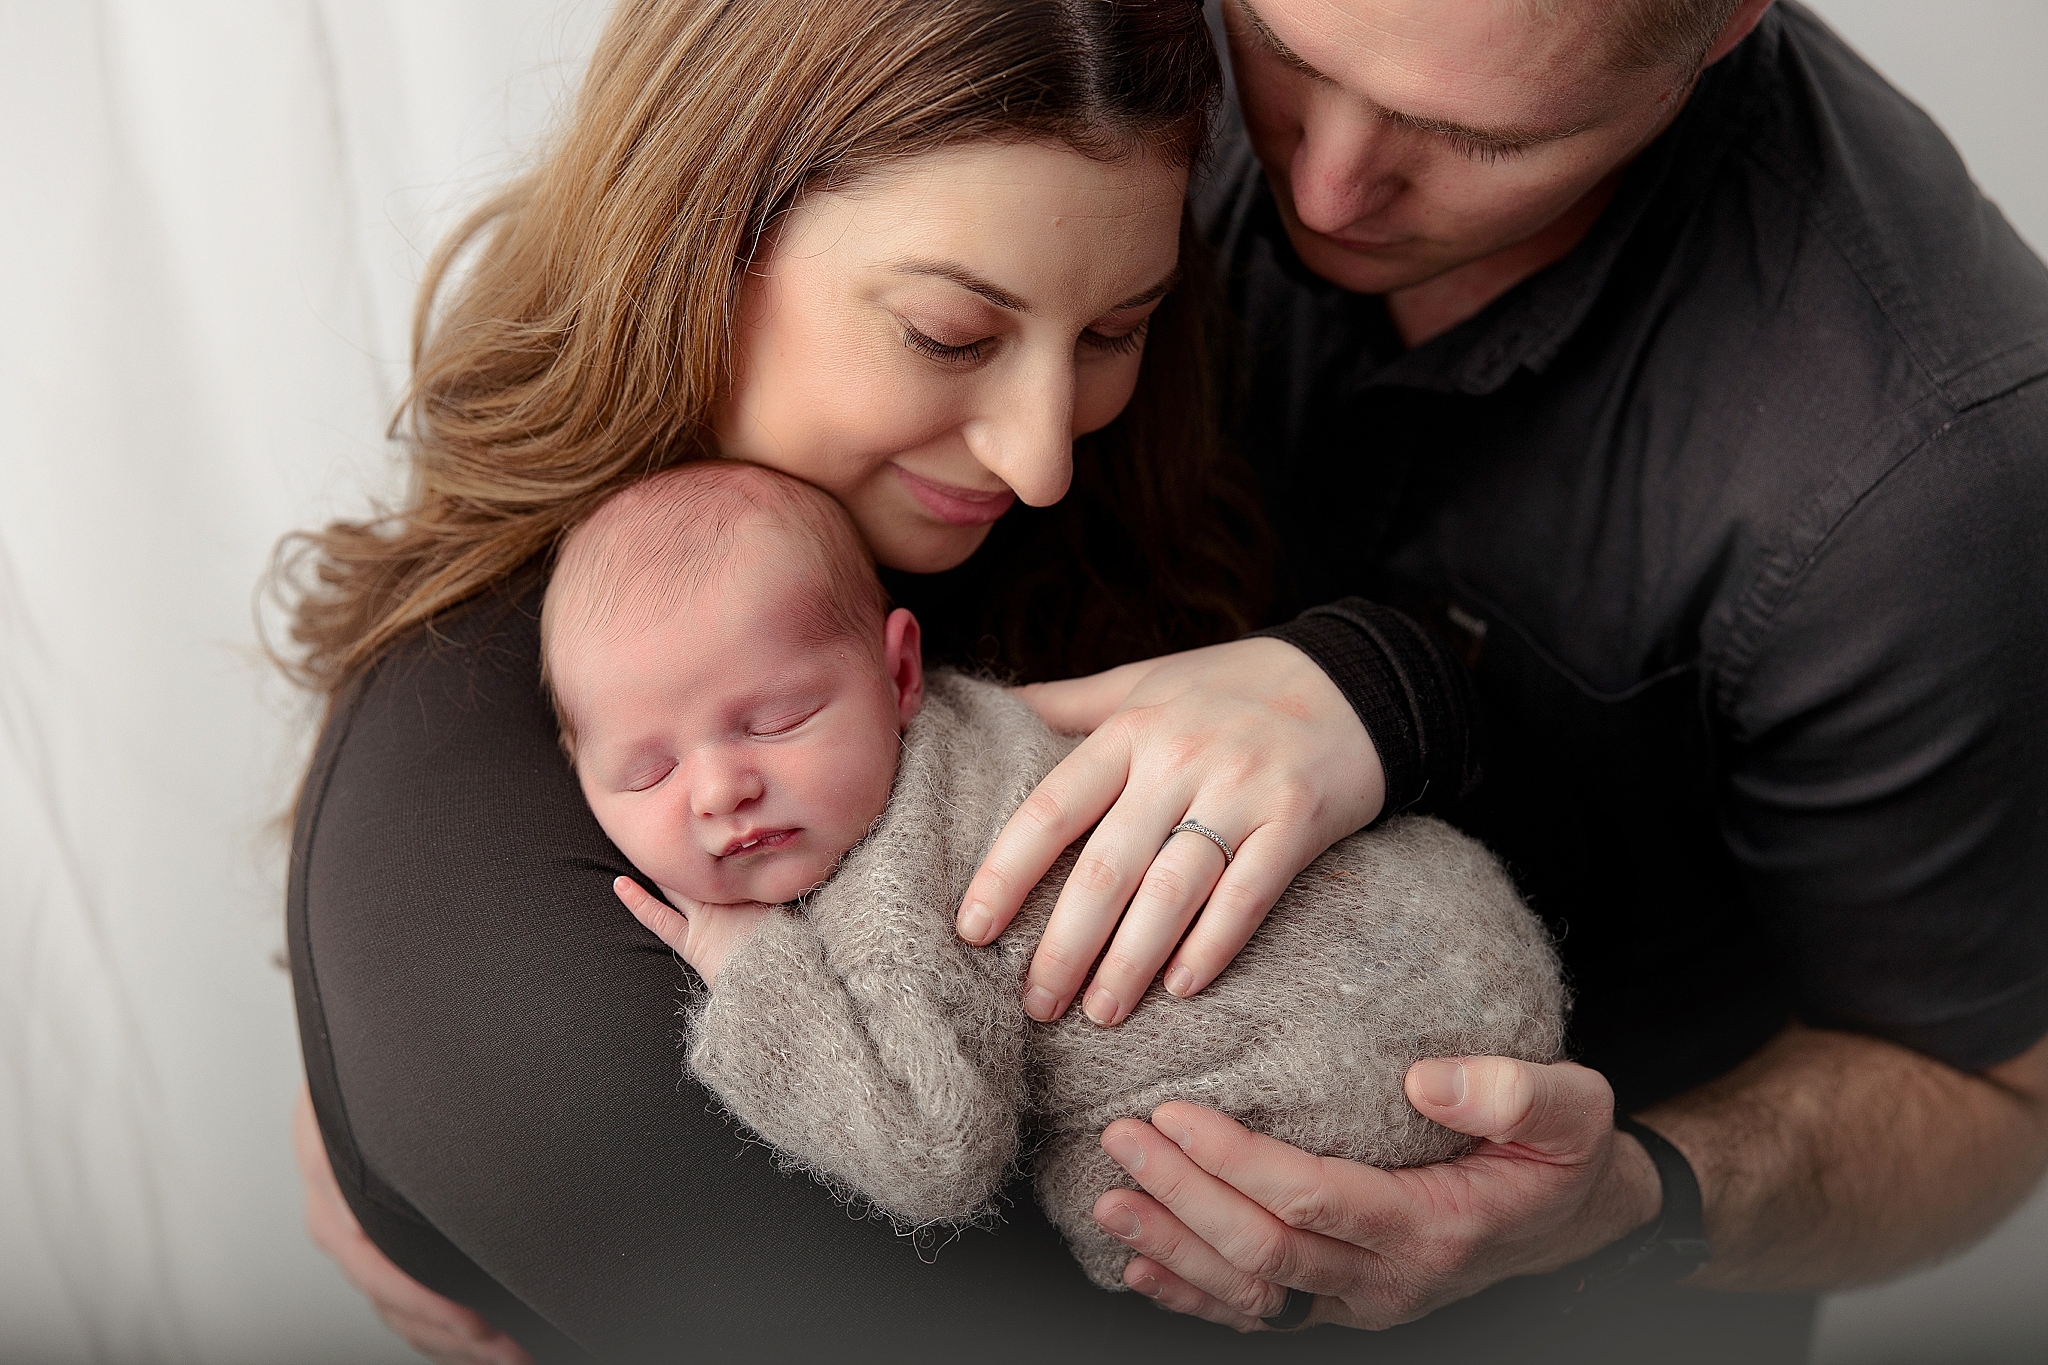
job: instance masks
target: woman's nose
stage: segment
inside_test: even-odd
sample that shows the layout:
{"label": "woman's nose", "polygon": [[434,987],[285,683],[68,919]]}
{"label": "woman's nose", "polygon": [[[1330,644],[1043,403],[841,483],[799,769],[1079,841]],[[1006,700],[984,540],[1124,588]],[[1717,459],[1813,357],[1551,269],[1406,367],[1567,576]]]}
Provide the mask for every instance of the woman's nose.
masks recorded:
{"label": "woman's nose", "polygon": [[1399,194],[1402,184],[1398,145],[1386,123],[1371,112],[1344,106],[1334,99],[1316,100],[1304,111],[1301,138],[1290,161],[1289,189],[1297,219],[1312,232],[1336,234],[1386,207]]}
{"label": "woman's nose", "polygon": [[1004,481],[1027,506],[1043,507],[1060,501],[1071,483],[1075,416],[1076,378],[1073,359],[1069,356],[1057,359],[1039,358],[1020,368],[1013,381],[992,388],[987,410],[963,426],[962,434],[976,460]]}

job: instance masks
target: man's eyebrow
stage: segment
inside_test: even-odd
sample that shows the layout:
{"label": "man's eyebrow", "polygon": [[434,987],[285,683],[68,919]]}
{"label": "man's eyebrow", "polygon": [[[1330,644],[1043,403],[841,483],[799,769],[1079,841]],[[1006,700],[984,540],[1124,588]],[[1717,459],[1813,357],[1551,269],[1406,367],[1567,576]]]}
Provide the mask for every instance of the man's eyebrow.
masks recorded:
{"label": "man's eyebrow", "polygon": [[[1023,301],[957,263],[934,260],[913,259],[896,264],[892,269],[897,274],[931,276],[946,279],[959,285],[996,306],[1009,311],[1027,314],[1031,311]],[[1113,306],[1107,312],[1119,312],[1143,306],[1165,295],[1179,282],[1182,269],[1177,265],[1151,287]]]}
{"label": "man's eyebrow", "polygon": [[899,263],[891,268],[897,274],[932,276],[949,280],[1000,308],[1019,313],[1029,313],[1028,307],[1018,298],[964,267],[952,262],[913,259]]}
{"label": "man's eyebrow", "polygon": [[[1373,110],[1379,117],[1397,125],[1503,151],[1518,151],[1566,138],[1584,130],[1582,124],[1556,129],[1534,129],[1523,127],[1483,127],[1442,119],[1404,113],[1373,103]],[[1332,79],[1294,52],[1246,0],[1231,0],[1260,40],[1276,58],[1293,69],[1316,80],[1333,83]]]}

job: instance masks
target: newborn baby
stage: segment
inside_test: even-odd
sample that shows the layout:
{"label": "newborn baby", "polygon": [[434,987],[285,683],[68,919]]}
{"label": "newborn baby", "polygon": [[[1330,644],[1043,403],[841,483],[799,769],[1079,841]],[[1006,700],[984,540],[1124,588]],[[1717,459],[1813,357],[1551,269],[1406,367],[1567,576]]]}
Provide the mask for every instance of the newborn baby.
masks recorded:
{"label": "newborn baby", "polygon": [[1055,736],[1007,689],[943,671],[923,678],[915,618],[888,604],[850,519],[826,494],[759,467],[718,462],[684,465],[639,482],[606,502],[565,541],[546,596],[542,625],[544,665],[567,749],[594,813],[620,850],[690,918],[687,930],[624,878],[619,892],[708,982],[689,1013],[688,1066],[737,1119],[837,1191],[909,1226],[979,1221],[1020,1159],[1043,1206],[1092,1280],[1115,1290],[1131,1251],[1092,1220],[1098,1195],[1132,1182],[1097,1142],[1107,1124],[1176,1098],[1203,1103],[1306,1150],[1392,1167],[1451,1159],[1471,1142],[1415,1112],[1402,1091],[1406,1068],[1421,1057],[1487,1054],[1550,1062],[1561,1048],[1563,993],[1549,940],[1487,851],[1434,819],[1397,818],[1338,843],[1299,875],[1234,964],[1194,1000],[1150,991],[1118,1029],[1100,1029],[1077,1012],[1037,1025],[1020,1008],[1021,977],[1075,855],[1070,849],[995,945],[971,947],[954,933],[954,912],[975,869],[1012,811],[1077,741]]}

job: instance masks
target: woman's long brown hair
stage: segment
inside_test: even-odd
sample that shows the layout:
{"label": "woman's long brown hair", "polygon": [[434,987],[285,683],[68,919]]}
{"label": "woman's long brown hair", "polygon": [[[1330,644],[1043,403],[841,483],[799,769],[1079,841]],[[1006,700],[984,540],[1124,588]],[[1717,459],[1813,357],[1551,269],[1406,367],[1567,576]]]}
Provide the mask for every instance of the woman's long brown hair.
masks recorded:
{"label": "woman's long brown hair", "polygon": [[[294,677],[331,697],[396,643],[544,556],[582,515],[628,480],[711,452],[710,414],[732,379],[734,313],[746,268],[780,216],[807,190],[843,185],[895,160],[972,140],[1051,140],[1107,161],[1142,153],[1190,164],[1198,157],[1220,73],[1193,0],[622,0],[608,23],[568,121],[540,161],[461,224],[431,260],[417,309],[412,385],[395,425],[411,444],[412,483],[403,505],[385,515],[287,539],[278,576],[293,604]],[[1135,398],[1116,424],[1077,444],[1075,490],[1051,512],[1009,518],[969,568],[932,585],[936,652],[1045,677],[1227,637],[1245,627],[1258,587],[1249,501],[1225,475],[1211,427],[1197,300],[1185,289],[1156,315]]]}

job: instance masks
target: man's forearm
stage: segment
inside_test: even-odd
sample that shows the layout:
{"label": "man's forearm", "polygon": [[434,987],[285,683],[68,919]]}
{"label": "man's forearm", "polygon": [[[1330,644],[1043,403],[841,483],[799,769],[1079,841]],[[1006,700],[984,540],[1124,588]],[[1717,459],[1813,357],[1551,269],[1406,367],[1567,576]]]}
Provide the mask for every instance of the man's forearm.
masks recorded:
{"label": "man's forearm", "polygon": [[1989,1230],[2034,1186],[2048,1166],[2048,1039],[2013,1060],[1980,1075],[1967,1074],[1898,1046],[1872,1038],[1793,1025],[1737,1070],[1639,1116],[1682,1148],[1700,1177],[1714,1259],[1688,1283],[1729,1290],[1822,1291],[1883,1278],[1960,1247]]}

